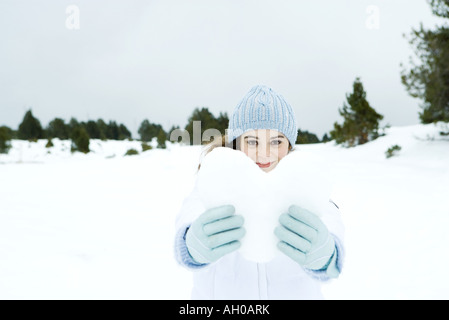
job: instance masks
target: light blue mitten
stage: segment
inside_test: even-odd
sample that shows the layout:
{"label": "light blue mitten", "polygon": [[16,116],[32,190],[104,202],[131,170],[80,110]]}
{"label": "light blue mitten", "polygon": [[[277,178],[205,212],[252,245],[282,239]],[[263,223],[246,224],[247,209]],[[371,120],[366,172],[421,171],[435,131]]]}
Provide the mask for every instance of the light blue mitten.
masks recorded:
{"label": "light blue mitten", "polygon": [[244,236],[245,230],[243,227],[243,217],[239,215],[235,215],[235,209],[231,204],[213,208],[206,211],[194,221],[188,230],[186,236],[186,244],[190,255],[196,262],[202,264],[214,262],[223,256],[239,248],[241,244],[239,240]]}
{"label": "light blue mitten", "polygon": [[275,235],[279,238],[278,249],[305,268],[312,270],[322,270],[329,269],[328,274],[332,277],[338,276],[338,271],[336,268],[336,256],[335,241],[325,225],[318,216],[309,211],[298,206],[292,205],[287,213],[282,214],[279,219],[280,225],[275,230]]}

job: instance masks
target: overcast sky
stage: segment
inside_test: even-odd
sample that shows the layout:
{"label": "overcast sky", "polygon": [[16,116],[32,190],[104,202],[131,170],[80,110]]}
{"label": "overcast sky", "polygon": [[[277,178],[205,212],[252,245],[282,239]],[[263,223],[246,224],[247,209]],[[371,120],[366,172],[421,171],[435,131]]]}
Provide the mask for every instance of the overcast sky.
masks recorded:
{"label": "overcast sky", "polygon": [[425,0],[205,0],[161,0],[155,1],[133,0],[0,0],[0,124],[17,128],[29,107],[45,127],[56,116],[68,121],[72,116],[81,121],[101,118],[125,124],[137,139],[137,130],[142,120],[159,123],[167,130],[173,125],[185,126],[187,119],[195,107],[206,107],[217,116],[221,112],[231,113],[238,102],[254,84],[266,84],[283,95],[295,110],[299,128],[322,135],[332,129],[334,121],[343,122],[338,112],[356,77],[361,77],[371,106],[385,116],[384,124],[405,125],[418,123],[419,101],[408,96],[400,80],[400,62],[407,63],[413,51],[402,35],[422,23],[430,28],[443,20],[432,16],[429,6]]}

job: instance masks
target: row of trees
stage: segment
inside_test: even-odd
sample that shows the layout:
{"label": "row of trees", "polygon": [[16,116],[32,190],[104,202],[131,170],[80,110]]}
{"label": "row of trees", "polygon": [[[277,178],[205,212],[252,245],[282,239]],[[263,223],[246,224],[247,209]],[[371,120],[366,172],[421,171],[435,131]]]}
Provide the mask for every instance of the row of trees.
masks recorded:
{"label": "row of trees", "polygon": [[[102,118],[95,121],[80,122],[73,118],[67,123],[62,119],[56,118],[49,122],[45,129],[29,109],[25,115],[17,130],[13,130],[7,127],[0,127],[0,152],[7,152],[10,146],[8,141],[12,139],[20,139],[34,141],[38,139],[49,139],[58,138],[62,140],[72,139],[72,151],[89,152],[89,139],[118,140],[131,139],[131,134],[124,124],[119,124],[114,121],[105,122]],[[345,104],[340,113],[345,119],[343,125],[335,124],[334,130],[330,132],[330,138],[326,133],[320,141],[316,134],[298,129],[298,136],[296,144],[303,144],[325,142],[333,139],[338,143],[348,142],[350,146],[364,143],[377,136],[374,132],[378,129],[378,121],[383,118],[371,108],[366,100],[366,94],[361,83],[358,78],[354,84],[354,92],[347,96],[348,105]],[[206,129],[218,129],[223,135],[228,126],[229,120],[227,113],[221,113],[216,117],[205,107],[195,109],[188,120],[184,130],[188,132],[190,137],[193,137],[193,127],[194,121],[201,121],[201,137]],[[173,126],[167,133],[160,124],[152,123],[145,118],[138,130],[141,142],[147,142],[156,137],[159,148],[165,148],[165,143],[172,131],[180,128]]]}
{"label": "row of trees", "polygon": [[[17,139],[33,141],[40,139],[46,139],[50,140],[56,138],[63,140],[72,139],[72,151],[89,152],[89,139],[118,140],[132,139],[131,133],[124,124],[119,124],[113,120],[107,123],[101,119],[84,122],[80,122],[72,117],[67,124],[62,118],[56,118],[50,121],[44,129],[41,123],[33,114],[31,110],[28,110],[25,115],[17,130],[12,129],[4,126],[0,128],[0,152],[3,153],[7,152],[10,146],[9,141],[12,139]],[[196,108],[188,119],[188,122],[184,128],[193,138],[193,125],[194,121],[201,121],[201,134],[208,129],[218,129],[223,135],[228,125],[229,119],[226,113],[221,113],[216,117],[205,107],[201,108]],[[174,130],[180,127],[175,125],[166,132],[160,124],[150,122],[146,118],[141,124],[138,130],[141,142],[148,142],[156,138],[159,148],[165,148],[165,144],[166,140],[170,139],[170,133]],[[316,135],[307,131],[298,130],[298,144],[320,142]]]}
{"label": "row of trees", "polygon": [[38,139],[47,139],[58,138],[62,140],[72,139],[76,132],[80,130],[85,131],[91,139],[114,140],[122,140],[131,138],[131,134],[124,124],[118,124],[114,121],[110,121],[107,123],[100,118],[96,121],[90,120],[86,122],[80,122],[74,118],[71,118],[67,124],[62,118],[56,118],[48,123],[47,127],[43,128],[40,121],[34,116],[31,110],[28,110],[19,126],[17,131],[12,130],[10,129],[11,138],[34,141]]}
{"label": "row of trees", "polygon": [[[119,140],[132,139],[131,133],[124,124],[119,124],[115,121],[110,121],[107,123],[101,119],[84,122],[80,122],[72,117],[67,124],[62,118],[56,118],[49,122],[45,129],[41,123],[33,114],[31,110],[28,110],[25,115],[17,130],[14,130],[5,126],[0,127],[0,153],[8,152],[10,145],[9,141],[12,139],[17,139],[33,141],[40,139],[48,139],[50,144],[51,139],[56,138],[63,140],[72,139],[72,151],[80,151],[85,153],[89,152],[89,139],[114,140]],[[142,142],[148,142],[154,137],[158,137],[158,147],[165,147],[165,142],[167,134],[160,125],[151,124],[148,120],[142,122],[139,132]]]}
{"label": "row of trees", "polygon": [[13,130],[7,127],[0,127],[0,145],[3,140],[3,150],[0,149],[0,152],[5,152],[8,148],[7,141],[11,139],[19,139],[33,141],[40,139],[47,139],[50,141],[54,138],[58,138],[62,140],[72,139],[72,151],[89,152],[89,139],[109,139],[118,140],[131,139],[131,134],[124,124],[117,124],[114,120],[107,123],[101,119],[94,121],[90,120],[86,122],[80,122],[72,117],[67,124],[62,118],[56,118],[48,123],[47,127],[43,128],[40,121],[34,116],[31,110],[28,110],[25,115],[17,130]]}

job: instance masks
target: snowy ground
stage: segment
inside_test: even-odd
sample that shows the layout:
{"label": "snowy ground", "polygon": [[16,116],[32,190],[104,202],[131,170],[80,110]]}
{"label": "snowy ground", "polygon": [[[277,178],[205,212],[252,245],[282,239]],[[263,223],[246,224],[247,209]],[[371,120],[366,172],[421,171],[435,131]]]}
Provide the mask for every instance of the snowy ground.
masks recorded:
{"label": "snowy ground", "polygon": [[[123,156],[128,148],[142,149],[137,141],[91,141],[92,154],[70,154],[70,142],[54,140],[54,148],[45,149],[46,140],[35,143],[15,141],[8,155],[0,155],[0,299],[189,299],[192,284],[191,273],[176,264],[173,255],[174,219],[184,197],[191,191],[200,154],[200,147],[169,145],[167,150],[153,149],[135,156]],[[335,184],[333,199],[340,207],[346,227],[346,267],[339,279],[322,286],[327,299],[449,299],[449,280],[445,275],[448,268],[449,222],[449,138],[438,136],[439,128],[431,124],[388,128],[387,135],[365,145],[350,149],[335,146],[331,143],[296,146],[301,150],[311,151],[332,159]],[[395,143],[403,147],[397,156],[386,160],[385,151]]]}

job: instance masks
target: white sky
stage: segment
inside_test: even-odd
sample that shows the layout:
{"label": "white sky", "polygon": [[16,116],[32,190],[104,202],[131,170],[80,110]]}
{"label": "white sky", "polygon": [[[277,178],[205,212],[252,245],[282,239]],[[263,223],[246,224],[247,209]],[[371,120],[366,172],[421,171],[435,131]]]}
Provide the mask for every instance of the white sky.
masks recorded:
{"label": "white sky", "polygon": [[[423,22],[425,27],[432,27],[443,20],[432,17],[430,8],[425,0],[203,0],[159,0],[155,1],[133,0],[1,0],[0,5],[0,123],[16,129],[29,107],[45,127],[56,116],[68,121],[72,116],[81,121],[102,119],[124,123],[137,138],[137,129],[144,118],[160,124],[167,130],[173,125],[184,127],[194,108],[205,106],[218,117],[220,111],[231,114],[236,104],[254,84],[266,84],[283,95],[295,110],[299,128],[321,135],[332,129],[334,121],[342,122],[338,112],[357,75],[361,77],[371,106],[386,117],[383,124],[402,125],[419,123],[418,113],[420,101],[409,97],[400,80],[400,62],[407,63],[413,50],[402,35]],[[70,30],[66,25],[68,5],[76,5],[79,9],[79,30]],[[370,5],[379,8],[379,28],[368,28],[367,23],[376,21],[375,13],[366,11]]]}

